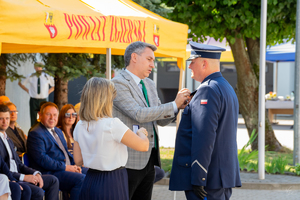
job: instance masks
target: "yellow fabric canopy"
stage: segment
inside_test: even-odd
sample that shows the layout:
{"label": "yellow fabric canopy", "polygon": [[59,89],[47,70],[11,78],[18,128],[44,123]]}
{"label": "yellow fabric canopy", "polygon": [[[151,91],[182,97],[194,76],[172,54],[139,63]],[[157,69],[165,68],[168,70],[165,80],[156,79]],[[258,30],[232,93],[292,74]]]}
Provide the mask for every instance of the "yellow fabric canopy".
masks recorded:
{"label": "yellow fabric canopy", "polygon": [[220,60],[220,62],[234,62],[234,57],[233,59],[232,51],[226,51],[222,52]]}
{"label": "yellow fabric canopy", "polygon": [[91,53],[106,54],[106,48],[111,48],[112,55],[123,55],[125,50],[129,43],[136,41],[142,41],[156,45],[158,49],[155,53],[156,56],[165,57],[175,57],[182,61],[186,59],[186,45],[188,29],[187,25],[171,21],[157,15],[149,11],[129,0],[0,0],[0,53],[62,53],[66,52],[73,53]]}

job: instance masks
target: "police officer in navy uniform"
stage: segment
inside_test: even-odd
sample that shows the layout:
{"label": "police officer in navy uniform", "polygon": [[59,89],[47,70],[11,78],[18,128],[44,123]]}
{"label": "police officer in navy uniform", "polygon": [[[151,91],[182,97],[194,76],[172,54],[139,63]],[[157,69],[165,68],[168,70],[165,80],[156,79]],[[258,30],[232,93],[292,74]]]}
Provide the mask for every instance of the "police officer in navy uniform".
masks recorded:
{"label": "police officer in navy uniform", "polygon": [[208,200],[226,200],[230,198],[232,192],[232,188],[241,186],[237,153],[237,145],[236,141],[238,118],[239,106],[237,97],[232,87],[222,76],[220,72],[220,60],[221,52],[226,50],[225,49],[209,45],[201,44],[190,42],[191,50],[191,63],[189,67],[192,72],[190,77],[202,83],[195,92],[191,93],[191,98],[188,106],[184,109],[176,138],[175,151],[171,173],[169,190],[184,190],[188,200],[205,199],[205,195]]}

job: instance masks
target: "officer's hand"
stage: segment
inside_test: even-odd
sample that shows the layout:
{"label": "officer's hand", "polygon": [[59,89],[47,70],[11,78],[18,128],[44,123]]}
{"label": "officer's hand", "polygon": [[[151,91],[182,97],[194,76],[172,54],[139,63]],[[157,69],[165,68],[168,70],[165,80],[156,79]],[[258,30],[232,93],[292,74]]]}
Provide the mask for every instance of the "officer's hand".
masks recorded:
{"label": "officer's hand", "polygon": [[202,198],[202,200],[206,197],[207,193],[204,189],[204,186],[202,186],[192,185],[193,189],[193,190],[197,197],[198,196],[201,200]]}

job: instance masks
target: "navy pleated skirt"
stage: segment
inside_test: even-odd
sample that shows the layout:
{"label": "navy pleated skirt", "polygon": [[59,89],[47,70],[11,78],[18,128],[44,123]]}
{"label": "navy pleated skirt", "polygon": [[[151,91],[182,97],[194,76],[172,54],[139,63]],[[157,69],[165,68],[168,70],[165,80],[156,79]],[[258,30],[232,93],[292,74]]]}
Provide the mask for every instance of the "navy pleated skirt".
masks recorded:
{"label": "navy pleated skirt", "polygon": [[128,177],[126,169],[122,168],[123,169],[118,169],[111,171],[100,171],[92,169],[89,169],[84,180],[79,198],[81,200],[129,200]]}

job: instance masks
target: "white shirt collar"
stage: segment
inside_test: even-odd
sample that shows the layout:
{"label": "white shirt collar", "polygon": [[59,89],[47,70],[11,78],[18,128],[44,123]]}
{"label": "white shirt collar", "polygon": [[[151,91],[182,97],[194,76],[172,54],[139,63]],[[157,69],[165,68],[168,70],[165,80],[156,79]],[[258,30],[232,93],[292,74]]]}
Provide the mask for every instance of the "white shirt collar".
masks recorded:
{"label": "white shirt collar", "polygon": [[6,132],[2,133],[4,132],[0,132],[0,135],[3,140],[6,139],[7,139],[7,135]]}
{"label": "white shirt collar", "polygon": [[55,132],[55,127],[51,128],[47,128],[42,122],[39,123],[43,124],[50,134],[55,138],[52,132],[52,128]]}
{"label": "white shirt collar", "polygon": [[138,86],[140,83],[141,79],[137,76],[131,72],[127,69],[125,69],[125,70],[133,79],[136,83]]}

